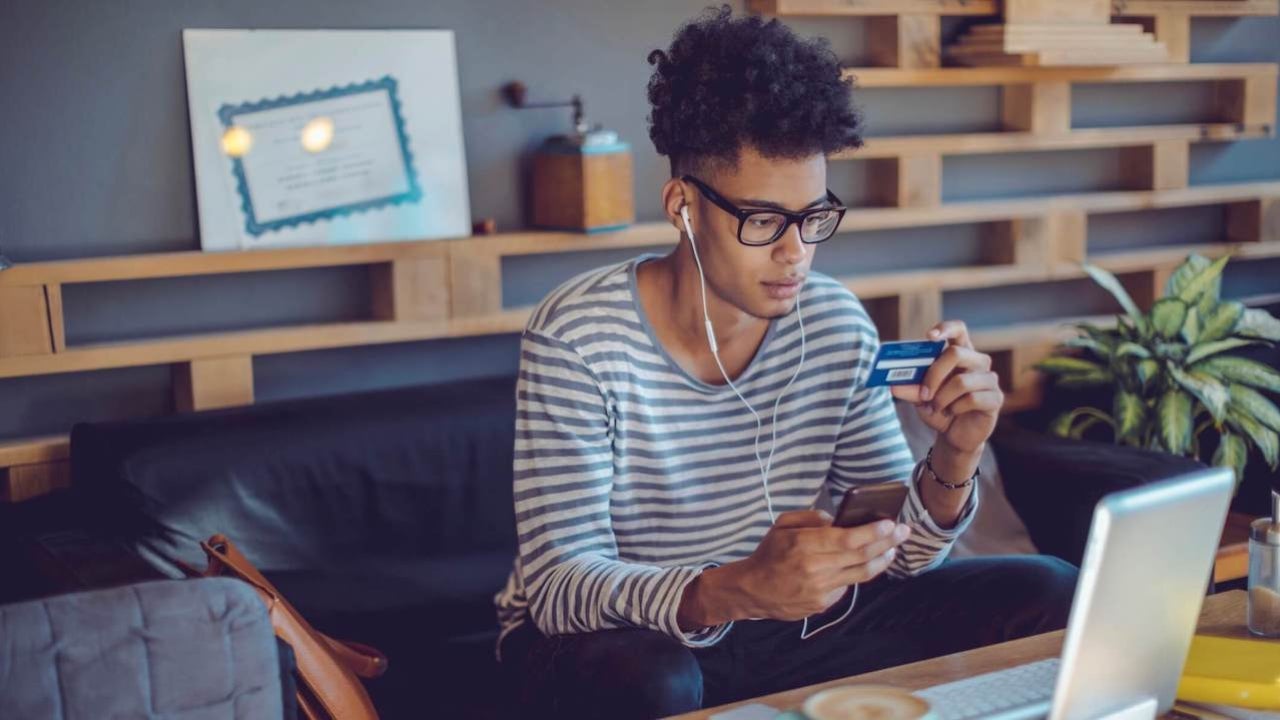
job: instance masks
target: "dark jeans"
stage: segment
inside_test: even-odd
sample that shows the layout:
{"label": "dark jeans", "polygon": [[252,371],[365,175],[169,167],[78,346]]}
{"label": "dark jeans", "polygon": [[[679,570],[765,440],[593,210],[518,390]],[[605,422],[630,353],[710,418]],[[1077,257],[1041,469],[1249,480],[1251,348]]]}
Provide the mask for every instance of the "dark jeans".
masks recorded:
{"label": "dark jeans", "polygon": [[[670,715],[970,649],[1065,627],[1076,581],[1076,568],[1062,560],[1041,555],[952,560],[921,576],[902,581],[883,577],[860,587],[856,608],[843,622],[802,641],[800,621],[738,621],[727,636],[712,648],[689,649],[665,634],[645,629],[624,629],[545,637],[529,622],[511,634],[503,644],[503,661],[520,693],[521,707],[530,717],[565,718],[649,718]],[[848,595],[824,614],[810,619],[810,631],[836,618],[848,608]]]}

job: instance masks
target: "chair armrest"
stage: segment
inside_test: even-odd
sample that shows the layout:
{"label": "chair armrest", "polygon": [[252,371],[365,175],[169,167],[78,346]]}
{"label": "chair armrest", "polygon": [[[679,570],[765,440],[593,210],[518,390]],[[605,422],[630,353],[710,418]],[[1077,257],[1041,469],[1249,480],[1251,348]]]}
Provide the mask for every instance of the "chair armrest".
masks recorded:
{"label": "chair armrest", "polygon": [[1040,551],[1080,565],[1096,503],[1109,493],[1169,478],[1205,466],[1195,460],[1166,453],[1101,442],[1061,438],[1036,432],[1003,422],[991,440],[1009,501],[1026,525],[1032,540]]}

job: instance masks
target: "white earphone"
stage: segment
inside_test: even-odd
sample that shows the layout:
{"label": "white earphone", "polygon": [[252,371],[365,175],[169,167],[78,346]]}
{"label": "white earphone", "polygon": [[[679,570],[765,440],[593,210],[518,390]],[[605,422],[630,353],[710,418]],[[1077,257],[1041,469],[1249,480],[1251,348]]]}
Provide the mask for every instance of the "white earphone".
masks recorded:
{"label": "white earphone", "polygon": [[[680,207],[680,212],[700,278],[700,289],[706,336],[712,355],[725,382],[756,420],[757,428],[754,443],[754,452],[760,469],[766,504],[772,523],[776,521],[768,486],[768,475],[771,470],[777,439],[777,413],[785,393],[797,379],[802,369],[805,356],[805,335],[800,297],[796,298],[796,312],[800,330],[800,356],[796,371],[780,392],[774,407],[771,419],[772,435],[767,463],[761,458],[759,448],[762,420],[759,414],[740,392],[728,376],[718,353],[718,347],[708,310],[705,275],[700,261],[686,203]],[[808,633],[808,617],[803,620],[801,639],[807,639],[843,621],[852,611],[857,599],[858,587],[855,583],[852,598],[848,609],[837,619],[813,631]]]}

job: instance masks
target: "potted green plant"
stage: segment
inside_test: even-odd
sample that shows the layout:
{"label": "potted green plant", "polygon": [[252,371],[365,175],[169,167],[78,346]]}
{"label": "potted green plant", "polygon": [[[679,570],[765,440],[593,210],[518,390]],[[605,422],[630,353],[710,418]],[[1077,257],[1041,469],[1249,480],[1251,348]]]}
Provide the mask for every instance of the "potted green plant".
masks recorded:
{"label": "potted green plant", "polygon": [[1280,409],[1260,391],[1280,392],[1280,373],[1261,363],[1226,353],[1248,345],[1280,342],[1280,321],[1263,310],[1248,308],[1239,302],[1220,299],[1221,274],[1230,256],[1212,260],[1193,254],[1171,274],[1162,297],[1144,314],[1114,275],[1104,269],[1086,264],[1083,270],[1117,299],[1124,311],[1110,327],[1095,323],[1077,323],[1081,334],[1063,344],[1074,353],[1050,357],[1036,366],[1065,387],[1110,386],[1114,391],[1111,411],[1085,406],[1062,413],[1052,422],[1051,431],[1057,435],[1078,438],[1097,425],[1109,426],[1116,442],[1201,459],[1201,436],[1214,433],[1219,439],[1210,463],[1234,469],[1238,483],[1253,445],[1274,471],[1280,459]]}

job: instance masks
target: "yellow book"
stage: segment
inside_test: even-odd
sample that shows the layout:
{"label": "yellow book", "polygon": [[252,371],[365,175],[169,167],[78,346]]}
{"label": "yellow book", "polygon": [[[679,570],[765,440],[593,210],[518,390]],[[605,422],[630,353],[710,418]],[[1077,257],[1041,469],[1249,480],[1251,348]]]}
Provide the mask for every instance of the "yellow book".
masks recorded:
{"label": "yellow book", "polygon": [[1176,697],[1187,701],[1219,704],[1256,709],[1280,710],[1280,641],[1228,638],[1203,635],[1197,635],[1193,638]]}

